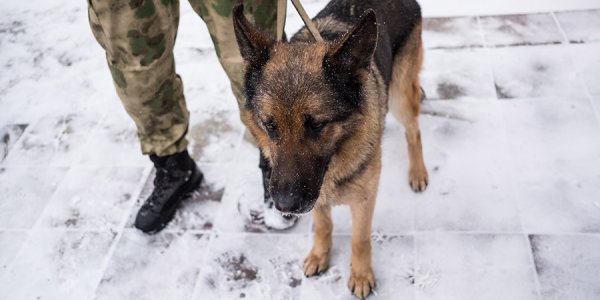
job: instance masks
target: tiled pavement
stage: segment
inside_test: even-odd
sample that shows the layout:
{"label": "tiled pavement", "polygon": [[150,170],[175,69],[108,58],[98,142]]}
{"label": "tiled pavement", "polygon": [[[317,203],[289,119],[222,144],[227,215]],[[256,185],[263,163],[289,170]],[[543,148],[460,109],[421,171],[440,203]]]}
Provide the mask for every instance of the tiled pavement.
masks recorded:
{"label": "tiled pavement", "polygon": [[[21,10],[1,11],[0,20],[0,267],[0,299],[348,299],[350,219],[346,206],[334,209],[335,238],[330,270],[318,278],[305,278],[300,267],[311,241],[311,217],[305,215],[295,229],[285,232],[266,232],[248,225],[238,213],[238,206],[260,200],[261,191],[256,149],[243,140],[243,129],[226,81],[211,49],[209,37],[189,7],[183,4],[182,24],[176,53],[192,116],[190,149],[208,179],[199,192],[185,202],[173,221],[161,234],[146,236],[132,228],[132,217],[151,187],[152,171],[146,159],[139,155],[135,130],[116,100],[100,51],[87,30],[84,4],[64,2],[67,8],[48,3]],[[506,16],[475,16],[426,19],[424,37],[427,53],[421,82],[429,98],[423,104],[421,123],[425,157],[430,175],[430,188],[421,195],[411,193],[407,184],[407,158],[402,126],[389,118],[384,139],[384,164],[373,231],[373,266],[379,282],[373,299],[600,299],[600,9]],[[51,27],[57,28],[52,39],[43,34]]]}

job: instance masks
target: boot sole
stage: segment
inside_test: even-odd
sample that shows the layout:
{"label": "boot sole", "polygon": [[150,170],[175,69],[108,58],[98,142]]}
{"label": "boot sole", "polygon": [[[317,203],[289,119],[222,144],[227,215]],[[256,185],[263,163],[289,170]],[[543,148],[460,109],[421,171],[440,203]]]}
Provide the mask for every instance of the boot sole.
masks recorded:
{"label": "boot sole", "polygon": [[168,210],[161,216],[160,221],[155,228],[148,230],[141,230],[145,233],[150,234],[154,234],[159,232],[166,227],[173,218],[177,210],[180,206],[182,201],[188,198],[192,193],[195,190],[199,187],[203,179],[203,173],[196,167],[189,181],[180,188],[182,188],[182,192],[181,196],[177,198]]}

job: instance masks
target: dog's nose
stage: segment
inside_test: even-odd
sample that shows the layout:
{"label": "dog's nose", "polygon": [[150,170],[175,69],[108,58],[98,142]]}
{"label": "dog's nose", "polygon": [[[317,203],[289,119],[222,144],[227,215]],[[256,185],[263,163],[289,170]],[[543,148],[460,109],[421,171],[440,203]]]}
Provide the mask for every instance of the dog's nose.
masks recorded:
{"label": "dog's nose", "polygon": [[300,192],[292,182],[273,181],[271,188],[271,195],[275,204],[276,209],[282,212],[287,213],[292,213],[297,211],[301,208],[302,200],[302,196]]}
{"label": "dog's nose", "polygon": [[292,192],[286,192],[282,193],[278,193],[272,196],[275,204],[276,209],[282,212],[287,213],[292,213],[300,210],[301,206],[302,199],[296,195]]}

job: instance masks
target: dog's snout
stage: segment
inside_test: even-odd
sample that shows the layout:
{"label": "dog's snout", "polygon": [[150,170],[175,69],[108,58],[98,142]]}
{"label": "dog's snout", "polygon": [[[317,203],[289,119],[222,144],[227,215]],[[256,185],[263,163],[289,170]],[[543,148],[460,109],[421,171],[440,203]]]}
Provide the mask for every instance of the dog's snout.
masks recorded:
{"label": "dog's snout", "polygon": [[283,185],[275,186],[272,190],[272,195],[275,205],[276,209],[282,212],[288,213],[292,213],[296,212],[300,210],[302,205],[302,198],[299,192],[295,191],[293,184],[281,184]]}
{"label": "dog's snout", "polygon": [[314,206],[319,196],[322,182],[327,165],[326,164],[327,160],[320,157],[315,157],[296,155],[289,157],[280,154],[274,162],[271,176],[269,182],[269,190],[276,208],[283,213],[302,214],[311,210]]}

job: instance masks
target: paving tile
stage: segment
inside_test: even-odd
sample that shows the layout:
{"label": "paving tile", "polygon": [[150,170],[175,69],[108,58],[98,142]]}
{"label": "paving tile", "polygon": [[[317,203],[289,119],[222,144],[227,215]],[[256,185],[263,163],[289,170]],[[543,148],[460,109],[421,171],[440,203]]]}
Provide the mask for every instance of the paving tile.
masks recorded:
{"label": "paving tile", "polygon": [[72,114],[56,117],[45,117],[41,119],[29,129],[14,147],[4,161],[4,166],[44,166],[48,165],[57,166],[67,166],[71,165],[81,152],[84,147],[86,142],[97,123],[97,119],[92,116],[88,116]]}
{"label": "paving tile", "polygon": [[575,160],[586,159],[590,160],[598,157],[600,148],[600,140],[589,137],[598,133],[599,125],[589,100],[585,98],[571,97],[562,97],[558,98],[530,99],[520,99],[516,101],[504,101],[499,104],[504,113],[509,141],[513,150],[512,154],[519,164],[539,165],[547,163],[551,160],[559,159],[564,160],[568,159]]}
{"label": "paving tile", "polygon": [[78,162],[83,165],[98,166],[139,166],[150,165],[150,161],[147,156],[142,155],[141,148],[134,122],[131,119],[125,112],[124,108],[119,108],[113,113],[108,114],[100,123],[97,129],[91,137]]}
{"label": "paving tile", "polygon": [[[216,216],[221,206],[221,202],[227,181],[227,176],[231,166],[224,164],[200,164],[199,167],[204,174],[204,178],[200,188],[193,193],[189,198],[183,200],[173,219],[164,230],[169,231],[196,230],[209,230],[213,228]],[[136,216],[139,209],[151,193],[154,187],[153,179],[154,181],[154,170],[147,179],[128,220],[127,225],[128,228],[133,228]]]}
{"label": "paving tile", "polygon": [[596,250],[600,248],[600,236],[594,235],[568,236],[556,235],[535,235],[530,237],[532,246],[536,269],[539,277],[542,299],[598,299],[600,295],[600,252]]}
{"label": "paving tile", "polygon": [[[600,213],[600,202],[597,196],[600,191],[600,161],[597,159],[589,163],[584,161],[574,162],[550,162],[548,167],[541,167],[534,171],[529,171],[519,177],[519,184],[517,185],[518,201],[523,227],[526,232],[539,233],[600,233],[600,221],[598,217]],[[550,166],[554,163],[560,164],[557,166]]]}
{"label": "paving tile", "polygon": [[596,115],[599,116],[600,116],[600,94],[596,94],[598,95],[592,95],[591,100],[594,107],[596,111]]}
{"label": "paving tile", "polygon": [[596,42],[600,41],[600,9],[594,9],[592,10],[568,11],[556,12],[555,15],[566,35],[570,43],[581,43]]}
{"label": "paving tile", "polygon": [[28,232],[24,231],[0,231],[0,270],[3,270],[0,273],[5,273],[7,270],[9,265],[13,260],[18,253],[19,250],[28,237]]}
{"label": "paving tile", "polygon": [[600,43],[589,44],[570,45],[570,50],[577,69],[578,73],[585,83],[590,93],[594,95],[600,95]]}
{"label": "paving tile", "polygon": [[6,125],[0,128],[0,164],[4,159],[10,150],[26,129],[28,125],[26,124],[14,124],[12,125]]}
{"label": "paving tile", "polygon": [[506,46],[529,45],[552,44],[557,44],[561,43],[562,39],[559,29],[551,14],[547,13],[539,14],[512,15],[481,17],[480,20],[484,35],[486,46]]}
{"label": "paving tile", "polygon": [[[215,230],[225,232],[262,232],[264,233],[270,231],[262,224],[254,224],[250,219],[250,210],[260,211],[264,204],[263,194],[262,175],[257,163],[255,164],[237,163],[232,165],[229,176],[222,202],[222,207],[217,216],[215,223]],[[295,226],[282,232],[289,233],[307,233],[311,218],[310,214],[302,215]]]}
{"label": "paving tile", "polygon": [[423,40],[425,47],[430,49],[443,48],[455,48],[478,47],[483,47],[483,41],[478,21],[476,17],[443,17],[441,18],[425,18],[423,21]]}
{"label": "paving tile", "polygon": [[[48,116],[60,116],[68,113],[87,114],[103,114],[119,104],[106,63],[105,53],[93,37],[89,29],[80,24],[88,24],[87,3],[63,5],[63,12],[58,14],[56,8],[49,4],[25,7],[4,7],[2,18],[0,42],[2,46],[0,85],[3,95],[0,100],[2,111],[0,118],[20,122],[31,123]],[[48,28],[53,28],[52,34],[48,34]]]}
{"label": "paving tile", "polygon": [[431,235],[417,235],[416,240],[417,257],[415,267],[419,275],[417,283],[417,299],[538,299],[532,260],[529,247],[525,236],[517,235],[488,235],[482,234],[470,235],[433,234]]}
{"label": "paving tile", "polygon": [[[2,111],[0,118],[15,122],[35,123],[38,119],[50,116],[60,116],[68,113],[101,115],[118,103],[105,58],[104,52],[90,35],[90,30],[79,25],[88,23],[85,5],[63,6],[63,13],[56,15],[54,8],[47,6],[41,6],[17,9],[6,8],[2,18],[2,39],[3,53],[0,62],[2,66],[0,89],[4,95],[0,100]],[[46,31],[49,27],[56,28],[51,35]]]}
{"label": "paving tile", "polygon": [[191,156],[198,162],[230,162],[234,157],[234,152],[238,147],[243,129],[243,125],[240,120],[238,111],[230,110],[215,110],[209,111],[201,109],[197,111],[192,111],[190,118],[190,128],[187,137],[190,143],[189,147]]}
{"label": "paving tile", "polygon": [[422,87],[425,91],[427,99],[432,99],[491,98],[495,97],[490,65],[487,58],[485,50],[481,49],[460,49],[458,50],[428,50],[425,54],[424,68],[420,75]]}
{"label": "paving tile", "polygon": [[202,267],[202,260],[207,250],[208,235],[185,233],[170,233],[164,232],[154,235],[148,235],[135,231],[126,230],[123,234],[99,285],[95,299],[190,299],[199,272]]}
{"label": "paving tile", "polygon": [[516,170],[513,176],[519,198],[518,203],[524,228],[528,232],[538,233],[561,232],[600,232],[600,203],[597,196],[600,191],[600,139],[589,138],[600,132],[600,128],[593,110],[588,99],[576,98],[565,98],[549,99],[524,99],[500,103],[505,117],[509,143]]}
{"label": "paving tile", "polygon": [[214,240],[196,287],[193,299],[300,299],[300,288],[305,280],[302,268],[302,262],[309,249],[308,236],[292,234],[286,235],[258,235],[220,234]]}
{"label": "paving tile", "polygon": [[551,97],[575,97],[585,95],[583,88],[582,81],[578,78],[574,64],[571,60],[567,48],[562,46],[537,46],[533,47],[522,47],[489,49],[495,82],[496,91],[498,98]]}
{"label": "paving tile", "polygon": [[[198,28],[205,29],[205,24],[200,20],[196,20],[198,15],[193,12],[187,19],[182,15],[175,52],[177,58],[177,72],[181,77],[183,81],[186,101],[192,119],[208,113],[211,115],[215,112],[224,111],[231,111],[236,113],[239,111],[236,99],[231,90],[231,86],[227,76],[217,58],[212,42],[205,43],[198,38],[204,35],[207,36],[210,42],[210,36],[207,30],[199,33]],[[193,22],[194,20],[198,24],[188,25],[187,30],[184,24]],[[186,41],[184,37],[186,31],[190,31],[188,35],[189,39]],[[196,28],[191,30],[188,28]],[[183,34],[181,37],[179,33]]]}
{"label": "paving tile", "polygon": [[142,167],[76,167],[71,169],[53,196],[40,217],[38,225],[42,228],[53,228],[57,227],[64,228],[91,229],[110,229],[115,230],[122,225],[123,219],[129,211],[133,199],[133,195],[142,179],[143,171]]}
{"label": "paving tile", "polygon": [[10,290],[5,288],[0,289],[0,298],[5,299],[88,299],[92,296],[95,286],[101,278],[101,267],[104,259],[115,236],[113,233],[74,232],[54,231],[35,231],[29,238],[18,255],[8,266],[7,270],[0,275],[0,286],[5,287],[11,286]]}
{"label": "paving tile", "polygon": [[489,103],[479,101],[427,102],[422,107],[422,115],[420,119],[425,161],[429,171],[429,187],[421,196],[413,200],[416,206],[415,216],[416,230],[421,231],[441,230],[460,231],[520,231],[519,217],[510,176],[511,168],[501,110],[497,102]]}
{"label": "paving tile", "polygon": [[7,229],[27,229],[32,227],[35,223],[63,178],[67,171],[65,168],[43,167],[45,168],[0,168],[0,210],[0,228]]}
{"label": "paving tile", "polygon": [[[375,299],[415,299],[414,294],[415,271],[414,266],[414,242],[412,237],[408,236],[389,235],[375,232],[372,237],[372,266],[376,281],[376,287],[371,297]],[[351,246],[351,238],[347,236],[334,236],[329,265],[329,269],[321,275],[305,279],[303,283],[302,299],[356,299],[350,292],[347,286],[350,274]]]}

